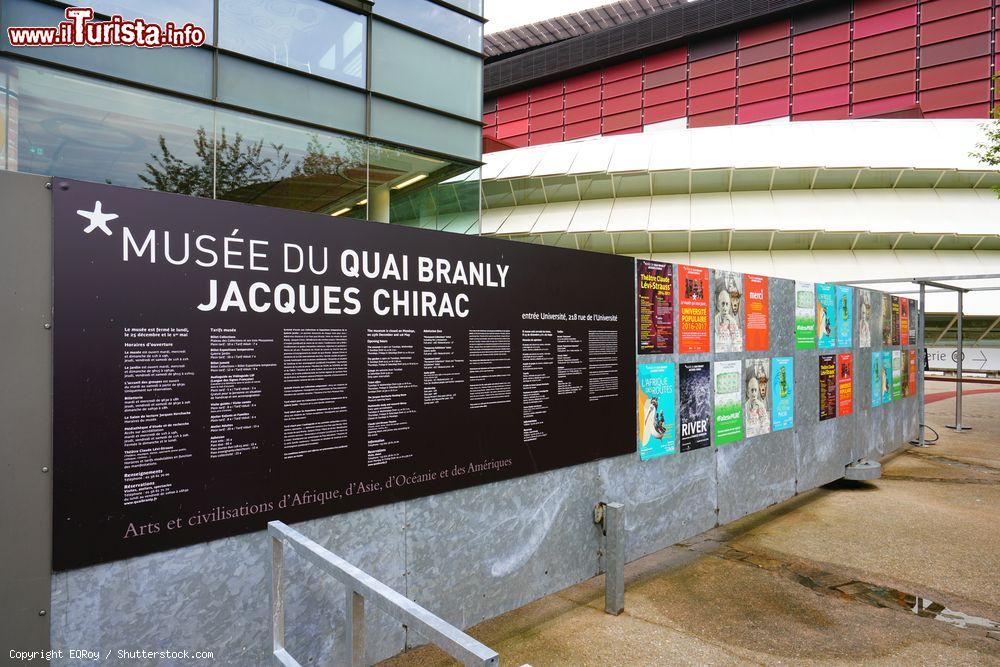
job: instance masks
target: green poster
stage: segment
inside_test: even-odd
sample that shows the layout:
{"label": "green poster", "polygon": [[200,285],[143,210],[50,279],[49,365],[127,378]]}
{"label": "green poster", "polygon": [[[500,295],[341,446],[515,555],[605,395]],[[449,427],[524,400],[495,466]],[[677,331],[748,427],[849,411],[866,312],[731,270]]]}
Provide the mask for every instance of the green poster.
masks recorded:
{"label": "green poster", "polygon": [[796,302],[795,307],[795,337],[797,349],[814,349],[816,345],[816,325],[815,286],[812,282],[795,282],[795,289]]}
{"label": "green poster", "polygon": [[717,362],[714,365],[715,407],[715,444],[718,445],[737,441],[743,438],[743,415],[741,399],[741,364],[739,360]]}
{"label": "green poster", "polygon": [[901,354],[900,350],[893,350],[891,355],[892,389],[892,394],[893,400],[898,400],[902,398],[901,361]]}

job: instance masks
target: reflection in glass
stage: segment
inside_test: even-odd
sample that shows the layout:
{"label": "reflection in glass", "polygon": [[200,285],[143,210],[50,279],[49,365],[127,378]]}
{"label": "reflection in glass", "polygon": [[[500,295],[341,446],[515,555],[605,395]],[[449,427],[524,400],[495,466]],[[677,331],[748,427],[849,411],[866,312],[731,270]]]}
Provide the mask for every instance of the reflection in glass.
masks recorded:
{"label": "reflection in glass", "polygon": [[119,15],[126,19],[140,18],[146,21],[162,25],[169,21],[178,26],[191,23],[204,29],[210,42],[213,31],[213,0],[171,0],[167,2],[151,2],[147,0],[93,0],[84,5],[93,8],[97,14],[106,16]]}
{"label": "reflection in glass", "polygon": [[357,86],[365,86],[365,53],[366,19],[362,16],[319,0],[284,0],[280,2],[265,0],[219,0],[219,47],[262,60]]}
{"label": "reflection in glass", "polygon": [[435,36],[469,49],[481,52],[483,27],[481,22],[427,0],[378,0],[374,6],[374,13],[415,29]]}

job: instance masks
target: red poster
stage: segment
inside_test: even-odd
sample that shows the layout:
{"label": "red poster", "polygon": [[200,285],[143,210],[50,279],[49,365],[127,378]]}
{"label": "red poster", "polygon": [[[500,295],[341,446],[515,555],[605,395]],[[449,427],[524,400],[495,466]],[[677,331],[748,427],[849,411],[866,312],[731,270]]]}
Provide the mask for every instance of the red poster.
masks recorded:
{"label": "red poster", "polygon": [[905,298],[900,300],[900,344],[905,345],[908,343],[910,300]]}
{"label": "red poster", "polygon": [[916,394],[917,390],[917,349],[909,349],[909,363],[908,367],[909,381],[908,389],[909,389],[908,395],[912,396]]}
{"label": "red poster", "polygon": [[745,313],[745,351],[765,351],[769,349],[769,310],[768,277],[749,274],[744,274],[744,293],[746,302]]}
{"label": "red poster", "polygon": [[683,353],[706,353],[710,351],[709,322],[709,302],[708,269],[683,265],[678,265],[679,311],[678,352]]}
{"label": "red poster", "polygon": [[853,410],[853,384],[852,380],[853,372],[853,359],[851,353],[838,354],[837,379],[837,386],[838,404],[837,413],[838,417],[852,414]]}

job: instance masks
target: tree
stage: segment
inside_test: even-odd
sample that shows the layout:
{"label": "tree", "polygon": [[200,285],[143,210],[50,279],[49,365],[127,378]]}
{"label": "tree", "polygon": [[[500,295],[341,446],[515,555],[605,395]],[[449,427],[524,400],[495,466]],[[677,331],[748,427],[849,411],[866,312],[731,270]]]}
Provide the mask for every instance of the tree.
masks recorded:
{"label": "tree", "polygon": [[[976,145],[977,151],[972,153],[971,156],[994,167],[1000,166],[1000,105],[992,109],[991,116],[994,120],[984,125],[985,139]],[[993,190],[1000,198],[1000,186],[994,186]],[[1000,82],[1000,74],[994,76],[994,82]],[[996,86],[996,90],[1000,94],[1000,86]]]}
{"label": "tree", "polygon": [[223,127],[213,142],[204,127],[199,127],[193,140],[196,160],[191,164],[176,156],[169,148],[163,135],[158,136],[159,155],[151,154],[152,162],[145,165],[146,172],[137,177],[152,189],[196,196],[225,198],[227,194],[238,192],[257,185],[270,183],[280,179],[290,163],[289,154],[281,144],[246,141],[238,131],[231,140]]}

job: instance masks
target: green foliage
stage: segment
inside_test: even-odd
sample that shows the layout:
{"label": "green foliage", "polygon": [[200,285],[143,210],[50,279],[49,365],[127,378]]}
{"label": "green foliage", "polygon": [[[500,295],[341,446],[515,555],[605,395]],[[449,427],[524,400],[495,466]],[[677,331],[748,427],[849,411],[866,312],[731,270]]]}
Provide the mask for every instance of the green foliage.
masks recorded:
{"label": "green foliage", "polygon": [[[984,140],[976,145],[977,150],[969,154],[973,157],[993,167],[1000,166],[1000,106],[992,108],[991,115],[993,120],[983,126],[985,136]],[[1000,74],[993,76],[996,92],[1000,95]],[[1000,186],[995,186],[993,190],[1000,198]]]}

